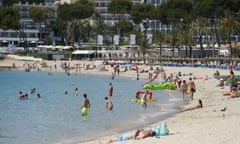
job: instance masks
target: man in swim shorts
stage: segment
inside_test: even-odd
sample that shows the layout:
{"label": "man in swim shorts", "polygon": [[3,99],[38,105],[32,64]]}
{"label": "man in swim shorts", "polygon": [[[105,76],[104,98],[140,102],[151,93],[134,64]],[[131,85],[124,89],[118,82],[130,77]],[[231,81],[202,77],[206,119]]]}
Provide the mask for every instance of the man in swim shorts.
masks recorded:
{"label": "man in swim shorts", "polygon": [[87,116],[88,114],[88,110],[90,107],[90,102],[88,98],[87,99],[87,94],[85,94],[87,93],[83,94],[84,100],[82,106],[81,105],[82,111],[82,116]]}
{"label": "man in swim shorts", "polygon": [[196,87],[194,82],[190,76],[189,81],[187,84],[189,88],[189,91],[191,100],[193,100],[193,96],[196,91]]}

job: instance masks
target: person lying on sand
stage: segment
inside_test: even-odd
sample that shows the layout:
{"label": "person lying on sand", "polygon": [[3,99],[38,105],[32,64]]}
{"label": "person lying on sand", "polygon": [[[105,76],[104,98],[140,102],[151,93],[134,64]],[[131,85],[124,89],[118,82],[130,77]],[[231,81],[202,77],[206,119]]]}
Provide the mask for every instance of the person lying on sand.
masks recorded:
{"label": "person lying on sand", "polygon": [[200,98],[198,101],[198,105],[197,105],[193,107],[188,108],[180,110],[182,112],[192,110],[198,109],[203,107],[202,100]]}
{"label": "person lying on sand", "polygon": [[149,130],[139,129],[133,134],[135,135],[130,136],[126,134],[125,134],[121,136],[116,137],[116,139],[112,140],[111,140],[107,143],[111,143],[120,141],[131,140],[131,139],[136,140],[143,139],[148,137],[152,137],[156,136],[156,132],[152,130]]}
{"label": "person lying on sand", "polygon": [[224,86],[224,80],[222,78],[219,80],[219,84],[218,82],[217,87],[221,87]]}

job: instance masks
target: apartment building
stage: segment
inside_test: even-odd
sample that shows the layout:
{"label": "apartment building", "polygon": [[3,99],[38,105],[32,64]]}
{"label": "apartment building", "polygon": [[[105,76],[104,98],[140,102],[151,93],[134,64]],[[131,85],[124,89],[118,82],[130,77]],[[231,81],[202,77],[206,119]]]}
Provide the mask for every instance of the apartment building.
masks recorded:
{"label": "apartment building", "polygon": [[[95,7],[95,11],[100,14],[101,18],[103,19],[106,24],[111,25],[112,25],[118,21],[119,19],[119,17],[112,15],[114,14],[109,13],[108,8],[107,10],[108,4],[112,1],[110,0],[94,0],[93,2]],[[147,30],[150,31],[155,30],[159,30],[166,33],[170,31],[171,30],[171,26],[170,25],[166,25],[162,24],[159,20],[149,20],[147,21],[149,26]],[[133,0],[133,4],[137,4],[148,3],[155,5],[153,6],[158,6],[162,3],[168,1],[166,0]],[[127,14],[123,16],[120,19],[128,20],[132,20],[131,19],[130,15]],[[142,25],[142,32],[144,28]]]}
{"label": "apartment building", "polygon": [[46,8],[50,9],[52,14],[51,14],[49,18],[46,22],[42,23],[41,27],[41,31],[43,34],[47,34],[50,32],[46,30],[46,24],[50,21],[48,20],[55,19],[57,16],[57,8],[54,4],[54,0],[46,0],[46,3],[42,4],[38,4],[18,3],[13,5],[13,8],[19,10],[21,18],[20,22],[21,28],[22,33],[23,31],[23,36],[19,31],[9,30],[5,30],[0,29],[0,46],[6,46],[9,44],[13,44],[17,46],[21,46],[24,41],[27,41],[28,44],[33,44],[38,42],[39,40],[39,29],[40,31],[39,25],[32,20],[29,16],[28,12],[30,8],[31,7]]}
{"label": "apartment building", "polygon": [[[14,8],[18,9],[20,12],[21,18],[20,23],[23,31],[24,31],[27,43],[32,44],[30,43],[35,43],[39,41],[39,28],[37,24],[29,17],[28,12],[29,8],[33,6],[39,7],[42,8],[48,8],[52,10],[53,15],[51,15],[50,19],[55,19],[57,16],[57,4],[72,3],[76,1],[77,0],[45,0],[45,4],[39,4],[39,5],[24,3],[26,4],[20,3],[14,4]],[[119,17],[112,14],[108,11],[107,7],[111,0],[93,0],[93,3],[95,7],[95,11],[100,14],[101,17],[107,25],[112,25],[119,20]],[[18,37],[20,36],[19,32],[18,32],[11,30],[4,31],[0,29],[0,46],[6,45],[10,43],[14,43],[16,45],[20,45],[23,41]],[[141,26],[143,32],[145,28],[145,30],[151,32],[154,30],[159,30],[166,33],[170,31],[171,29],[171,25],[166,25],[162,24],[159,20],[147,20],[148,26],[147,30],[142,24]],[[168,1],[166,0],[133,0],[133,4],[150,3],[156,6],[160,5],[162,3]],[[126,14],[123,16],[121,16],[121,19],[127,20],[131,20],[131,19],[130,15]],[[45,24],[42,24],[41,31],[44,35],[44,33],[49,33],[45,28]],[[0,0],[0,4],[1,4],[1,0]]]}

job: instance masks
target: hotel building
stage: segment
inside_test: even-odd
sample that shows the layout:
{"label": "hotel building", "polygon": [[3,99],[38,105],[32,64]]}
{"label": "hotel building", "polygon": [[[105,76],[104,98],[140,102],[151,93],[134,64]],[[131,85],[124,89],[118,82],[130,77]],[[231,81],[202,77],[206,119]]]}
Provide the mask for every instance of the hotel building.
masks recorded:
{"label": "hotel building", "polygon": [[[57,17],[57,4],[72,3],[76,1],[77,0],[45,0],[45,4],[28,4],[18,3],[13,5],[14,8],[19,10],[20,11],[21,19],[20,21],[21,27],[25,34],[25,39],[23,40],[19,38],[20,34],[17,32],[12,30],[8,30],[4,31],[0,28],[0,46],[5,46],[9,44],[10,43],[14,44],[18,46],[24,41],[27,41],[28,44],[33,43],[35,43],[39,41],[39,28],[37,24],[30,18],[28,12],[30,7],[35,6],[41,8],[46,8],[50,9],[53,13],[49,19],[49,20],[54,19]],[[108,11],[107,7],[111,0],[93,0],[93,3],[95,7],[95,11],[100,14],[101,18],[103,19],[105,23],[109,25],[113,25],[119,18],[119,17],[113,15]],[[149,26],[146,30],[150,32],[154,30],[159,30],[166,33],[170,31],[171,30],[171,26],[162,24],[159,20],[149,20],[147,21]],[[160,5],[162,3],[168,1],[166,0],[133,0],[133,4],[150,3],[156,6]],[[127,20],[131,20],[131,16],[127,14],[120,18]],[[44,33],[48,34],[50,33],[45,31],[45,24],[43,23],[41,27],[43,35],[44,35]],[[144,28],[142,24],[142,32]],[[0,0],[0,4],[1,4],[1,0]]]}

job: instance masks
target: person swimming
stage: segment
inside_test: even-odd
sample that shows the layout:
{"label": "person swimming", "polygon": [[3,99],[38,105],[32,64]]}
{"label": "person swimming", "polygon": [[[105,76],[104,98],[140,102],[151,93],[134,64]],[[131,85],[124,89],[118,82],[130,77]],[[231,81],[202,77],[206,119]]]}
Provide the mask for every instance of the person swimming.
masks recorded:
{"label": "person swimming", "polygon": [[112,111],[113,107],[113,104],[111,100],[107,97],[105,97],[106,107],[107,110]]}
{"label": "person swimming", "polygon": [[74,93],[75,96],[79,95],[78,94],[78,88],[75,88]]}
{"label": "person swimming", "polygon": [[34,88],[33,87],[30,91],[30,95],[31,94],[35,93],[36,89]]}
{"label": "person swimming", "polygon": [[41,98],[41,96],[38,92],[37,97],[37,98]]}

